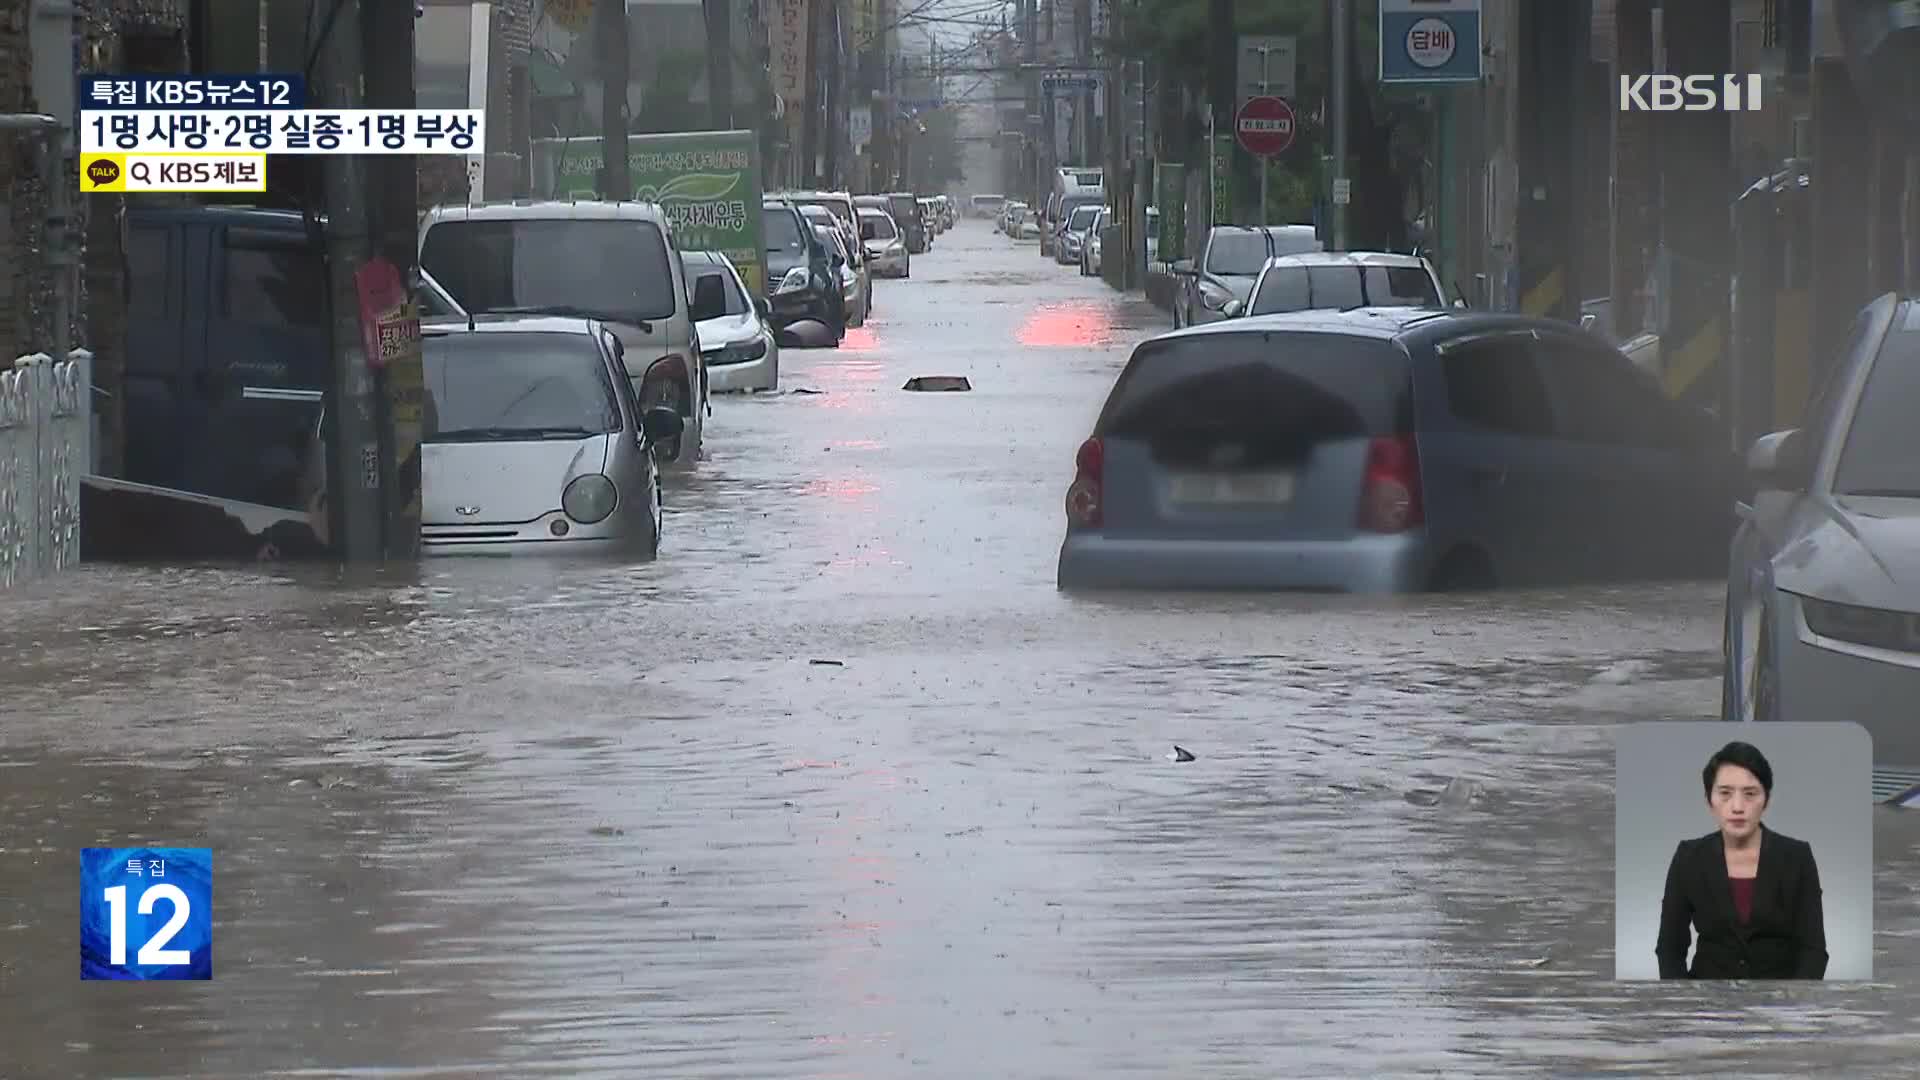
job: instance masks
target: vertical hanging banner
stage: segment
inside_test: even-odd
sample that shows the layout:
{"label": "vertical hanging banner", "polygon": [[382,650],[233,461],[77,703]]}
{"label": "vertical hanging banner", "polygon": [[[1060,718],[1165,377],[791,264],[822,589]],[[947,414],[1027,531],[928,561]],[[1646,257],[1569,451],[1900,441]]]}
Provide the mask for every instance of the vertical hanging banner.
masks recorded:
{"label": "vertical hanging banner", "polygon": [[773,87],[785,105],[786,115],[791,119],[799,115],[807,100],[810,20],[810,0],[774,0],[775,17],[768,22],[770,37],[770,75]]}
{"label": "vertical hanging banner", "polygon": [[1234,136],[1230,134],[1214,134],[1211,149],[1213,157],[1211,203],[1211,225],[1233,224],[1234,206],[1233,202],[1232,171],[1234,156]]}
{"label": "vertical hanging banner", "polygon": [[369,367],[385,373],[386,396],[395,435],[392,459],[397,463],[402,519],[417,523],[420,517],[419,456],[426,399],[424,381],[420,320],[417,307],[410,299],[397,267],[385,258],[374,257],[356,272],[355,281],[359,299],[363,338]]}

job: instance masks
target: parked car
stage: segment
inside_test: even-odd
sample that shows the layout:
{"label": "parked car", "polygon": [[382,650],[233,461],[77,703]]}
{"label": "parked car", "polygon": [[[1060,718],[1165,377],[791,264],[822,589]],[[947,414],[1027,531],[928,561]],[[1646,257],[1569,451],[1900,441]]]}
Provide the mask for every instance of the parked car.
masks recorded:
{"label": "parked car", "polygon": [[1007,201],[1005,196],[997,194],[975,194],[970,197],[969,204],[971,216],[999,221]]}
{"label": "parked car", "polygon": [[1011,239],[1020,240],[1037,233],[1037,227],[1031,219],[1031,209],[1024,201],[1008,205],[1005,225],[1002,231]]}
{"label": "parked car", "polygon": [[1312,225],[1264,226],[1222,225],[1210,228],[1199,261],[1180,259],[1171,264],[1171,270],[1180,280],[1173,304],[1174,328],[1206,324],[1226,318],[1225,307],[1233,299],[1245,304],[1256,280],[1269,259],[1278,256],[1323,250]]}
{"label": "parked car", "polygon": [[850,325],[859,325],[857,308],[861,303],[861,279],[843,245],[838,231],[830,226],[815,225],[814,229],[822,244],[829,248],[830,265],[840,281],[843,305],[849,314]]}
{"label": "parked car", "polygon": [[683,253],[687,276],[697,290],[704,279],[717,276],[725,296],[724,313],[698,324],[698,334],[712,392],[777,389],[779,362],[779,339],[768,320],[771,308],[766,297],[753,295],[737,268],[722,252],[696,251]]}
{"label": "parked car", "polygon": [[638,202],[548,201],[441,206],[428,211],[419,229],[420,263],[462,309],[474,315],[548,313],[593,318],[615,330],[628,356],[645,361],[634,390],[643,410],[665,403],[682,416],[683,432],[660,443],[669,464],[692,466],[701,456],[709,388],[694,325],[717,315],[723,298],[711,291],[698,296],[689,290],[668,218],[658,205]]}
{"label": "parked car", "polygon": [[[831,235],[822,238],[832,249],[830,253],[846,261],[841,277],[851,279],[852,288],[842,290],[849,326],[856,327],[863,325],[868,313],[871,294],[871,273],[863,254],[864,248],[855,240],[850,250],[846,236],[831,211],[818,205],[806,205],[799,207],[810,224],[814,226],[817,234],[824,228]],[[857,225],[853,235],[857,236]]]}
{"label": "parked car", "polygon": [[882,210],[863,208],[860,212],[862,242],[875,274],[886,277],[909,278],[911,271],[911,256],[899,227],[890,214]]}
{"label": "parked car", "polygon": [[1269,314],[1303,310],[1401,306],[1431,308],[1449,307],[1447,292],[1432,265],[1423,257],[1405,254],[1349,251],[1285,255],[1269,259],[1252,288],[1249,300],[1230,299],[1221,311],[1226,317]]}
{"label": "parked car", "polygon": [[1908,786],[1920,782],[1920,726],[1915,725],[1914,695],[1920,694],[1920,463],[1912,419],[1920,410],[1920,300],[1886,294],[1859,312],[1844,346],[1807,406],[1801,426],[1761,436],[1746,453],[1752,492],[1736,509],[1740,522],[1732,543],[1724,634],[1724,714],[1733,721],[1857,721],[1873,736],[1876,779]]}
{"label": "parked car", "polygon": [[617,330],[595,320],[482,315],[471,321],[439,320],[423,326],[422,354],[426,392],[421,446],[422,554],[511,554],[603,551],[654,557],[659,549],[662,525],[660,482],[654,447],[681,434],[681,414],[665,404],[643,411],[635,394]]}
{"label": "parked car", "polygon": [[1714,574],[1724,563],[1738,473],[1722,432],[1706,413],[1668,398],[1658,384],[1602,339],[1565,323],[1527,316],[1446,310],[1362,309],[1251,317],[1161,335],[1137,346],[1076,457],[1058,566],[1060,587],[1274,588],[1353,592],[1439,590]]}
{"label": "parked car", "polygon": [[831,263],[831,254],[793,203],[770,198],[762,203],[763,239],[766,249],[767,277],[773,324],[777,331],[785,331],[801,320],[823,324],[831,333],[831,342],[836,348],[844,337],[847,321],[840,276]]}
{"label": "parked car", "polygon": [[1102,234],[1111,222],[1111,211],[1106,208],[1101,208],[1087,232],[1080,259],[1080,272],[1082,276],[1099,276],[1102,272],[1103,239]]}
{"label": "parked car", "polygon": [[895,192],[882,195],[860,197],[870,201],[862,203],[857,198],[856,203],[887,211],[892,217],[901,233],[910,254],[921,254],[927,252],[931,235],[921,214],[917,198],[911,193]]}
{"label": "parked car", "polygon": [[914,201],[916,209],[923,224],[925,232],[925,250],[931,250],[938,235],[943,231],[941,227],[930,198],[916,197]]}
{"label": "parked car", "polygon": [[1097,204],[1081,204],[1071,209],[1063,223],[1055,247],[1055,261],[1062,265],[1079,265],[1082,261],[1082,255],[1088,233],[1105,208]]}

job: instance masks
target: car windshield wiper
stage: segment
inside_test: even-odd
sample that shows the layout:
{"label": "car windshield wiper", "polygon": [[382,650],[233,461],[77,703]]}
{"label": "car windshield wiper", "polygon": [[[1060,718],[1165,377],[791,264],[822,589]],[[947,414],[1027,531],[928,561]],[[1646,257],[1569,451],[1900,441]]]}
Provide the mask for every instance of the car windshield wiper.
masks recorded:
{"label": "car windshield wiper", "polygon": [[1910,488],[1864,488],[1845,491],[1841,494],[1848,496],[1872,497],[1920,498],[1920,489]]}
{"label": "car windshield wiper", "polygon": [[442,430],[435,433],[428,441],[473,441],[541,439],[578,439],[606,433],[593,431],[582,427],[473,427]]}
{"label": "car windshield wiper", "polygon": [[650,321],[630,314],[570,305],[532,305],[488,309],[478,314],[529,315],[546,315],[592,319],[600,321],[623,323],[636,326],[644,333],[653,334],[653,327]]}

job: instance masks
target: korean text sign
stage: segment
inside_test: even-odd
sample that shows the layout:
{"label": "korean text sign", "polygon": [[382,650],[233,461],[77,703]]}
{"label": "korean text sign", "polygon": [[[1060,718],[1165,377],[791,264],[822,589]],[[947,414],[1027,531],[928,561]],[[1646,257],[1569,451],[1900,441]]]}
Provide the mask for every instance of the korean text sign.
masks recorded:
{"label": "korean text sign", "polygon": [[84,110],[81,114],[82,154],[151,154],[193,152],[272,154],[341,154],[476,155],[486,152],[484,109],[344,110],[115,110]]}

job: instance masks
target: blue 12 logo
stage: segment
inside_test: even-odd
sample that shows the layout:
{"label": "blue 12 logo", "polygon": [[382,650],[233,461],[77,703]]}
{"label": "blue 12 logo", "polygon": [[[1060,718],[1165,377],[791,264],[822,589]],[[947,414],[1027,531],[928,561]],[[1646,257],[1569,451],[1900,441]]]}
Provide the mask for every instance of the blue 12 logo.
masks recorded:
{"label": "blue 12 logo", "polygon": [[81,973],[84,980],[211,980],[212,861],[210,848],[86,848],[81,851]]}

